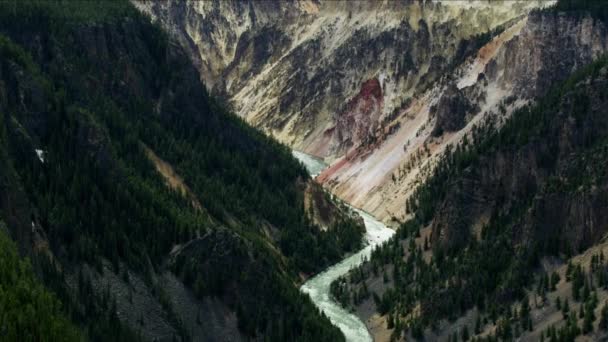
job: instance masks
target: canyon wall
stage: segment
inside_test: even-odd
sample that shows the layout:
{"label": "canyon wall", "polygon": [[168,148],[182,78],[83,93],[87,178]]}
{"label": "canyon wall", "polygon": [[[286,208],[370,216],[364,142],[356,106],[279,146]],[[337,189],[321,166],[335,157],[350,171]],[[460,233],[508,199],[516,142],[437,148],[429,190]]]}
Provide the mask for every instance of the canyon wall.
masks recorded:
{"label": "canyon wall", "polygon": [[343,2],[337,1],[251,2],[210,1],[206,2],[136,2],[137,7],[162,23],[186,46],[206,82],[213,92],[221,95],[236,112],[250,123],[295,149],[323,158],[332,166],[316,179],[338,196],[388,222],[407,218],[404,202],[430,172],[437,158],[448,145],[457,143],[477,125],[491,118],[501,123],[514,110],[544,94],[552,84],[606,51],[605,26],[589,18],[575,19],[548,11],[536,11],[554,2],[410,1]]}

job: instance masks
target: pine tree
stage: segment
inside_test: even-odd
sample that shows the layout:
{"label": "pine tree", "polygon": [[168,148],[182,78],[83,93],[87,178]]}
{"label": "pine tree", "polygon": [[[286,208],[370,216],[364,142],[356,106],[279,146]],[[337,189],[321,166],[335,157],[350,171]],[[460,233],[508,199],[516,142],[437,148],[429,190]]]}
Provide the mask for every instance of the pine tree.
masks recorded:
{"label": "pine tree", "polygon": [[462,341],[466,341],[465,342],[469,340],[469,335],[468,326],[465,325],[463,328],[461,335]]}
{"label": "pine tree", "polygon": [[481,320],[480,315],[478,315],[476,321],[475,325],[474,332],[476,335],[480,333],[481,333]]}
{"label": "pine tree", "polygon": [[587,334],[594,330],[593,329],[593,324],[594,318],[593,311],[589,309],[587,309],[584,317],[583,326],[583,334]]}
{"label": "pine tree", "polygon": [[559,283],[560,279],[559,275],[555,272],[553,272],[551,278],[551,291],[555,291],[556,289],[556,285]]}
{"label": "pine tree", "polygon": [[608,330],[608,303],[605,303],[603,307],[602,307],[600,319],[599,326],[600,329],[605,331]]}
{"label": "pine tree", "polygon": [[564,319],[567,319],[570,311],[568,298],[565,299],[562,309],[562,312]]}
{"label": "pine tree", "polygon": [[573,265],[571,261],[568,261],[566,273],[566,281],[569,282],[572,280],[572,275],[574,270]]}
{"label": "pine tree", "polygon": [[555,327],[553,326],[551,326],[549,332],[549,339],[551,342],[555,342],[557,341],[557,337]]}
{"label": "pine tree", "polygon": [[581,266],[579,265],[574,268],[572,279],[573,283],[572,286],[572,295],[574,300],[578,301],[580,298],[580,289],[583,287],[584,283]]}
{"label": "pine tree", "polygon": [[520,316],[520,321],[521,325],[524,330],[528,329],[529,330],[531,325],[530,312],[529,300],[527,296],[525,296],[521,303]]}
{"label": "pine tree", "polygon": [[584,284],[583,288],[582,299],[583,302],[587,301],[587,298],[588,300],[591,293],[590,288],[590,287],[587,281],[585,280],[584,279]]}

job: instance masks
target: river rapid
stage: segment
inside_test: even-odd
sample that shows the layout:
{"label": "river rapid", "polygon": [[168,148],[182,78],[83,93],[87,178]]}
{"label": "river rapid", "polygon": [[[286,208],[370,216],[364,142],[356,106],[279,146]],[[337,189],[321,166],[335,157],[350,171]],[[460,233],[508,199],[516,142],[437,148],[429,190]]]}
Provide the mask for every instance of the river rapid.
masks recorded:
{"label": "river rapid", "polygon": [[[331,297],[330,286],[333,281],[344,275],[370,257],[373,248],[386,241],[394,234],[394,230],[389,228],[364,211],[352,208],[356,212],[363,218],[366,229],[365,239],[366,247],[306,281],[301,287],[301,291],[308,294],[317,307],[342,331],[348,341],[358,342],[363,341],[373,341],[366,326],[357,316],[345,309]],[[317,158],[294,150],[293,155],[305,165],[311,176],[316,177],[327,165]]]}

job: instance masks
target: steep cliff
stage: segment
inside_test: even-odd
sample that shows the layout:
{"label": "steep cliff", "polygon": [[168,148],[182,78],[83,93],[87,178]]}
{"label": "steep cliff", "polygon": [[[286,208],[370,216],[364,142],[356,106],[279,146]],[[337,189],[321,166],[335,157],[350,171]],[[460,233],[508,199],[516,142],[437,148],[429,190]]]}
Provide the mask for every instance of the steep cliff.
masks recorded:
{"label": "steep cliff", "polygon": [[456,68],[450,76],[441,79],[428,90],[413,98],[386,126],[395,127],[380,134],[373,145],[361,148],[338,161],[319,178],[332,192],[386,220],[394,217],[401,220],[407,217],[403,203],[434,167],[436,158],[442,154],[446,146],[457,143],[475,127],[487,120],[502,122],[516,109],[546,93],[552,84],[567,77],[571,72],[607,52],[608,42],[605,24],[588,16],[574,17],[552,12],[535,12],[515,23],[496,36],[479,50],[475,56]]}

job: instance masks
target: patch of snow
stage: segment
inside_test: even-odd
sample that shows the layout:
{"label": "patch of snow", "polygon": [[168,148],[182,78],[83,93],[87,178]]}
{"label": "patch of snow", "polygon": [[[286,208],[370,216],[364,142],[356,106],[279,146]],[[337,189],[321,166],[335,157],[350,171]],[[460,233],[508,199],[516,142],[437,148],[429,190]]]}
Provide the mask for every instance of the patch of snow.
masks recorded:
{"label": "patch of snow", "polygon": [[40,149],[35,149],[36,154],[39,159],[42,163],[45,163],[45,151]]}

